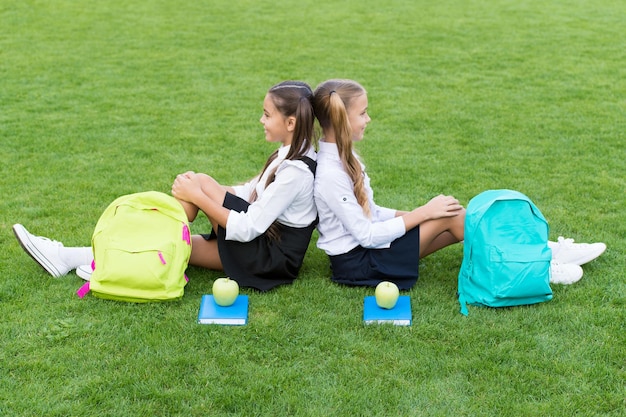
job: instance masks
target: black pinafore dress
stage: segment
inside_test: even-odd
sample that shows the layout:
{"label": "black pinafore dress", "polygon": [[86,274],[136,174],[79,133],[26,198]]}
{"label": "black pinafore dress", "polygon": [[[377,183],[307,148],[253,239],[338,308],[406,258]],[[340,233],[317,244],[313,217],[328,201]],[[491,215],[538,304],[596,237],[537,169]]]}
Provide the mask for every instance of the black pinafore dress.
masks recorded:
{"label": "black pinafore dress", "polygon": [[[207,240],[217,238],[219,255],[225,272],[230,278],[236,280],[241,287],[252,287],[262,291],[266,291],[280,285],[291,284],[297,277],[310,242],[313,231],[317,225],[317,220],[302,229],[288,226],[276,222],[280,235],[279,239],[271,239],[265,233],[248,242],[241,242],[225,239],[226,230],[220,226],[216,235],[214,230],[210,235],[202,235]],[[225,208],[239,212],[246,212],[250,204],[245,200],[230,193],[226,193],[223,205]],[[316,162],[307,156],[300,159],[306,164],[315,176]]]}

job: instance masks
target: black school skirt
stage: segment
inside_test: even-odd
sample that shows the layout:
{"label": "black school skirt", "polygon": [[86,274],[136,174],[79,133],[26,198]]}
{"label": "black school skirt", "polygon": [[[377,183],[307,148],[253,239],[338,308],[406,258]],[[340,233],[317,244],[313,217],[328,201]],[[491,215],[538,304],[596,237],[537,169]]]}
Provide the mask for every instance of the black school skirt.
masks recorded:
{"label": "black school skirt", "polygon": [[[226,230],[220,226],[216,235],[214,231],[209,235],[202,235],[206,240],[217,239],[220,258],[226,275],[237,281],[240,286],[247,287],[252,287],[262,291],[266,291],[280,285],[291,284],[297,277],[309,244],[316,222],[304,228],[291,227],[277,223],[280,234],[280,240],[272,240],[264,234],[248,242],[225,240]],[[246,212],[250,203],[232,194],[227,192],[224,200],[223,207],[240,212]]]}
{"label": "black school skirt", "polygon": [[419,271],[419,226],[410,230],[404,235],[393,241],[389,248],[377,249],[369,249],[358,246],[345,254],[329,256],[332,273],[331,279],[335,282],[352,286],[375,286],[384,281],[394,282],[400,289],[405,290],[410,288],[417,282]]}

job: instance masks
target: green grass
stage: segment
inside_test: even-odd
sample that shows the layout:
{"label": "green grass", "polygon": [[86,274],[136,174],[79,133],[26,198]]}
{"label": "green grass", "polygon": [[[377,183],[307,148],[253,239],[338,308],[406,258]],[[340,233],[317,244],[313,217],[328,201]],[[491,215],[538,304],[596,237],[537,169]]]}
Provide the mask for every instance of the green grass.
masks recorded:
{"label": "green grass", "polygon": [[[613,0],[505,0],[282,1],[23,1],[5,0],[0,6],[0,275],[0,415],[5,416],[521,416],[618,416],[626,414],[625,214],[626,168],[626,3]],[[359,150],[367,164],[379,204],[407,210],[442,192],[455,195],[465,204],[485,188],[513,188],[529,195],[550,222],[552,240],[561,234],[582,241],[606,241],[609,250],[585,268],[584,280],[572,286],[555,286],[553,300],[539,305],[499,310],[471,308],[468,319],[459,314],[455,293],[462,248],[450,247],[422,261],[420,281],[410,292],[415,320],[410,328],[362,325],[362,300],[372,289],[341,287],[330,282],[327,258],[311,244],[300,278],[292,285],[264,294],[250,291],[250,324],[241,328],[196,325],[200,298],[222,274],[190,267],[191,281],[181,302],[135,305],[74,296],[82,281],[74,275],[52,280],[24,254],[12,235],[11,224],[21,222],[30,230],[73,245],[87,245],[100,212],[117,196],[142,190],[168,191],[176,174],[188,170],[207,172],[228,185],[253,177],[275,146],[264,142],[259,120],[265,91],[276,82],[294,77],[315,84],[334,76],[357,79],[369,90],[371,123]],[[208,230],[204,217],[191,227],[196,232]]]}

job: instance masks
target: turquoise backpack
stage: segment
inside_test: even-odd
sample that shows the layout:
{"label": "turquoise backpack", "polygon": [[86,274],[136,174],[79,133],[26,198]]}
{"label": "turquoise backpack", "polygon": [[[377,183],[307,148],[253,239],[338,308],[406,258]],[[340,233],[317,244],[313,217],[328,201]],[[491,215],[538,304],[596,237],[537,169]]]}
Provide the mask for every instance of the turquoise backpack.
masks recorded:
{"label": "turquoise backpack", "polygon": [[464,255],[458,278],[458,297],[462,314],[468,315],[467,304],[492,307],[505,307],[538,303],[552,299],[552,291],[549,284],[551,252],[547,244],[548,238],[548,224],[543,215],[530,199],[520,192],[509,190],[488,190],[474,197],[468,204],[464,230]]}
{"label": "turquoise backpack", "polygon": [[187,280],[185,273],[191,252],[191,240],[187,217],[182,205],[173,197],[160,192],[150,191],[122,196],[111,203],[102,214],[97,223],[92,238],[92,247],[94,255],[93,273],[89,282],[79,289],[78,294],[81,299],[88,291],[100,298],[132,302],[142,302],[172,300],[182,298]]}

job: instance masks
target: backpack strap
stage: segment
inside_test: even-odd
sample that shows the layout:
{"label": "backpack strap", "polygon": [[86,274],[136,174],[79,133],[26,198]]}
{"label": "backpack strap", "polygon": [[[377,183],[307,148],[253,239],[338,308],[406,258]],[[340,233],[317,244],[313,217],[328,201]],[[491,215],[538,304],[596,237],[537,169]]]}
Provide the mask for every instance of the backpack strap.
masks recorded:
{"label": "backpack strap", "polygon": [[464,295],[462,292],[458,292],[457,295],[460,306],[460,313],[465,316],[468,316],[469,313],[466,300]]}
{"label": "backpack strap", "polygon": [[[306,164],[313,175],[315,177],[316,172],[317,162],[310,158],[310,157],[305,156],[299,159]],[[315,216],[317,217],[311,225],[312,226],[316,226],[319,222],[319,216]]]}
{"label": "backpack strap", "polygon": [[313,175],[314,177],[316,173],[317,162],[312,159],[309,157],[305,156],[301,158],[298,159],[300,160],[306,164]]}
{"label": "backpack strap", "polygon": [[76,292],[79,298],[84,298],[84,297],[90,290],[90,282],[88,281],[80,287]]}

